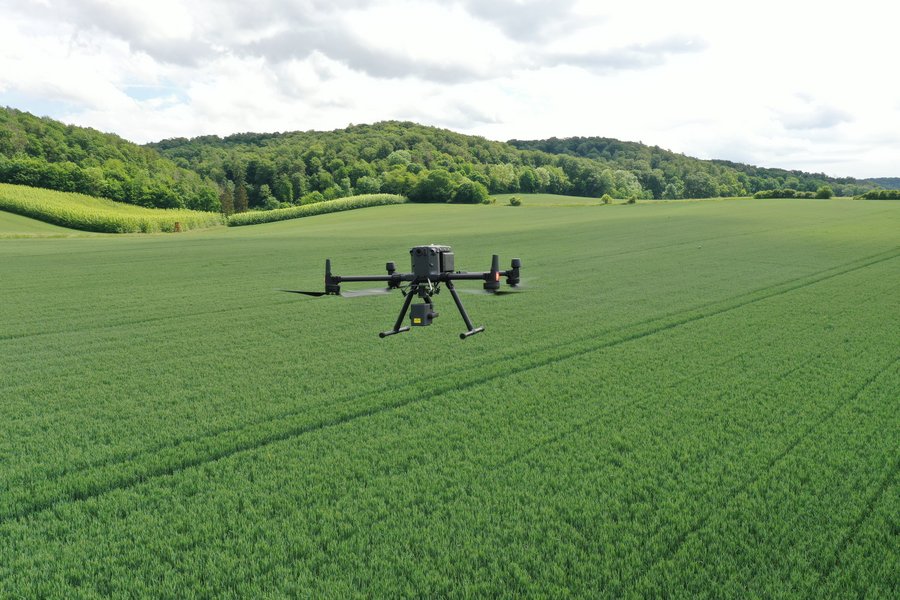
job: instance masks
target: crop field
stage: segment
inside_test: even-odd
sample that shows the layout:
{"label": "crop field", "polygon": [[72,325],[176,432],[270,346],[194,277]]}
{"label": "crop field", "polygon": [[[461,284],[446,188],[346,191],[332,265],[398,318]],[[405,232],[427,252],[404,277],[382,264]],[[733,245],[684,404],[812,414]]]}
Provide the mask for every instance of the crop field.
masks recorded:
{"label": "crop field", "polygon": [[251,225],[314,216],[331,213],[370,207],[406,203],[407,199],[403,196],[392,194],[368,194],[347,197],[303,205],[262,211],[257,210],[232,214],[228,217],[227,222],[229,226],[238,226]]}
{"label": "crop field", "polygon": [[[544,206],[532,210],[526,195],[523,206],[394,205],[259,225],[164,235],[0,240],[0,597],[503,597],[897,597],[900,586],[900,203],[839,200],[741,200],[601,206]],[[326,256],[337,274],[382,273],[386,260],[407,267],[409,246],[430,243],[451,244],[460,270],[489,269],[491,253],[522,258],[526,292],[498,297],[465,294],[462,301],[484,333],[461,342],[463,326],[448,293],[438,294],[435,325],[381,340],[400,310],[401,296],[315,299],[280,293],[277,288],[318,289]]]}
{"label": "crop field", "polygon": [[224,224],[221,214],[183,209],[152,209],[76,193],[63,192],[12,184],[0,183],[0,211],[17,214],[60,226],[87,231],[111,233],[148,233],[205,228]]}
{"label": "crop field", "polygon": [[[510,199],[514,197],[518,198],[523,201],[524,205],[529,207],[540,206],[553,206],[557,207],[568,206],[596,206],[600,205],[600,199],[588,197],[550,194],[523,194],[519,193],[511,194],[496,194],[491,197],[497,205],[507,205]],[[617,198],[613,203],[624,203],[625,201]]]}

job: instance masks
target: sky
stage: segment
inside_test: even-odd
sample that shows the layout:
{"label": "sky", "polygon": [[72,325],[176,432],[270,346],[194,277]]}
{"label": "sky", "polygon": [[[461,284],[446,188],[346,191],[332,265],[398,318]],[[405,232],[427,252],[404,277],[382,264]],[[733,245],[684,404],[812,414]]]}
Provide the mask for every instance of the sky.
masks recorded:
{"label": "sky", "polygon": [[612,2],[557,0],[0,0],[0,104],[118,135],[141,144],[167,138],[255,131],[329,130],[386,120],[407,120],[498,140],[599,135],[654,145],[692,156],[855,177],[900,176],[900,79],[897,75],[899,4],[885,0],[844,2],[791,0],[740,2],[697,0]]}

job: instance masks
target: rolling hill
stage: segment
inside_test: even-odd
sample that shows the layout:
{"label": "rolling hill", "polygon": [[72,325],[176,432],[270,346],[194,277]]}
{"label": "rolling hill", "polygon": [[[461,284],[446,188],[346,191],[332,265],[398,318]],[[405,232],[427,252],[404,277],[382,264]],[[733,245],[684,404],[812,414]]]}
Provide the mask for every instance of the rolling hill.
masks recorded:
{"label": "rolling hill", "polygon": [[[171,139],[150,145],[164,155],[216,181],[223,190],[249,207],[304,201],[314,196],[330,198],[355,193],[386,192],[410,196],[414,200],[452,199],[452,190],[468,181],[483,186],[491,193],[534,192],[599,197],[607,193],[616,198],[697,198],[721,196],[747,196],[759,190],[785,188],[814,191],[823,184],[831,185],[837,195],[854,195],[873,188],[875,184],[852,179],[837,179],[818,174],[759,168],[722,161],[703,161],[645,145],[602,138],[574,138],[563,140],[497,142],[406,122],[384,122],[371,125],[357,125],[329,132],[244,133],[221,138],[216,136]],[[440,175],[450,183],[428,186],[427,177]],[[435,193],[442,185],[452,189]]]}
{"label": "rolling hill", "polygon": [[615,198],[661,199],[748,196],[760,190],[787,188],[810,192],[827,183],[837,195],[855,195],[880,186],[877,182],[750,166],[732,162],[699,160],[652,146],[606,138],[578,138],[500,142],[408,122],[392,121],[328,131],[257,133],[170,139],[141,147],[116,136],[7,108],[0,110],[0,181],[88,194],[144,206],[235,212],[251,208],[274,209],[360,194],[388,193],[405,195],[414,201],[478,202],[489,193],[544,193],[599,197],[608,194]]}
{"label": "rolling hill", "polygon": [[39,187],[68,192],[75,192],[141,206],[163,208],[183,208],[219,211],[218,189],[212,182],[160,155],[156,150],[129,142],[114,134],[102,133],[94,129],[67,125],[49,118],[39,118],[26,112],[8,108],[0,108],[0,182]]}

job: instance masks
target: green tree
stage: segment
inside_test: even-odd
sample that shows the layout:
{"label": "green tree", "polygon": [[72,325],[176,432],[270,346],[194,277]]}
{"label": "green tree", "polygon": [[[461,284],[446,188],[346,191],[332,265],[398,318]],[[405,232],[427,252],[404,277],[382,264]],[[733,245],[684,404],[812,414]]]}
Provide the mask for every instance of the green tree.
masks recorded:
{"label": "green tree", "polygon": [[515,192],[519,191],[519,179],[516,173],[515,168],[512,164],[504,163],[504,164],[489,165],[489,188],[492,193],[498,193]]}
{"label": "green tree", "polygon": [[677,199],[681,197],[677,185],[674,183],[667,183],[661,197],[664,199]]}
{"label": "green tree", "polygon": [[456,187],[449,172],[443,169],[437,169],[427,173],[416,185],[409,196],[410,200],[414,202],[450,202]]}
{"label": "green tree", "polygon": [[686,175],[684,179],[684,189],[683,193],[685,198],[707,198],[715,196],[717,191],[716,183],[708,173],[700,171]]}
{"label": "green tree", "polygon": [[567,175],[560,167],[550,165],[546,165],[537,168],[535,171],[542,184],[541,192],[556,194],[565,194],[569,192],[571,188],[571,184]]}
{"label": "green tree", "polygon": [[325,199],[324,195],[318,191],[312,191],[304,195],[301,199],[301,204],[303,205],[316,203],[324,201]]}
{"label": "green tree", "polygon": [[818,199],[827,199],[831,198],[834,194],[833,189],[827,185],[819,187],[814,196]]}
{"label": "green tree", "polygon": [[243,181],[239,181],[235,184],[234,197],[234,209],[236,213],[239,213],[247,211],[249,207],[249,200],[246,187]]}
{"label": "green tree", "polygon": [[235,213],[234,194],[234,185],[231,181],[227,181],[222,190],[220,196],[220,202],[222,209],[222,211],[225,215],[229,215]]}
{"label": "green tree", "polygon": [[531,193],[539,191],[540,187],[540,181],[534,168],[530,166],[526,166],[519,176],[519,188],[522,193]]}
{"label": "green tree", "polygon": [[387,193],[403,195],[409,197],[418,182],[418,177],[401,167],[385,172],[382,177],[382,182],[381,191]]}
{"label": "green tree", "polygon": [[363,176],[358,179],[355,190],[359,194],[374,194],[380,192],[381,188],[381,182],[378,178],[370,176]]}
{"label": "green tree", "polygon": [[287,175],[279,175],[276,179],[273,191],[274,195],[280,202],[291,203],[295,198],[293,185],[289,176]]}
{"label": "green tree", "polygon": [[477,204],[482,203],[489,198],[489,193],[486,187],[480,183],[471,181],[467,179],[460,184],[453,193],[452,197],[452,201],[456,203]]}
{"label": "green tree", "polygon": [[614,196],[620,198],[640,197],[644,193],[637,176],[627,170],[618,169],[612,173],[614,181]]}

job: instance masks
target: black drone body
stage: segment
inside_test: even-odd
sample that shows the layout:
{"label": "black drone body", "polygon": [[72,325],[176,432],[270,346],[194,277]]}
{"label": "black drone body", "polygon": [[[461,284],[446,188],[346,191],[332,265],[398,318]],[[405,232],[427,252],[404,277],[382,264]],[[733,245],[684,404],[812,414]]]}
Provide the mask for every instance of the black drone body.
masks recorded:
{"label": "black drone body", "polygon": [[[504,293],[500,288],[502,276],[506,278],[506,283],[514,288],[519,285],[521,262],[518,258],[512,259],[510,270],[500,271],[498,254],[492,256],[491,270],[482,272],[467,272],[455,271],[452,247],[439,245],[414,246],[410,251],[412,273],[398,273],[394,262],[386,263],[387,275],[359,276],[341,276],[332,274],[330,258],[325,261],[325,290],[321,292],[309,292],[294,290],[283,290],[313,296],[342,295],[340,284],[344,282],[385,282],[387,287],[377,292],[388,292],[395,289],[401,290],[405,297],[401,311],[392,329],[378,334],[382,338],[411,330],[410,326],[402,326],[404,318],[409,311],[411,326],[428,326],[439,315],[434,310],[433,296],[440,292],[441,283],[449,290],[467,328],[460,336],[461,340],[484,331],[484,326],[475,327],[462,304],[454,285],[454,281],[483,281],[483,292],[493,294]],[[413,304],[414,297],[420,298],[421,302]]]}

